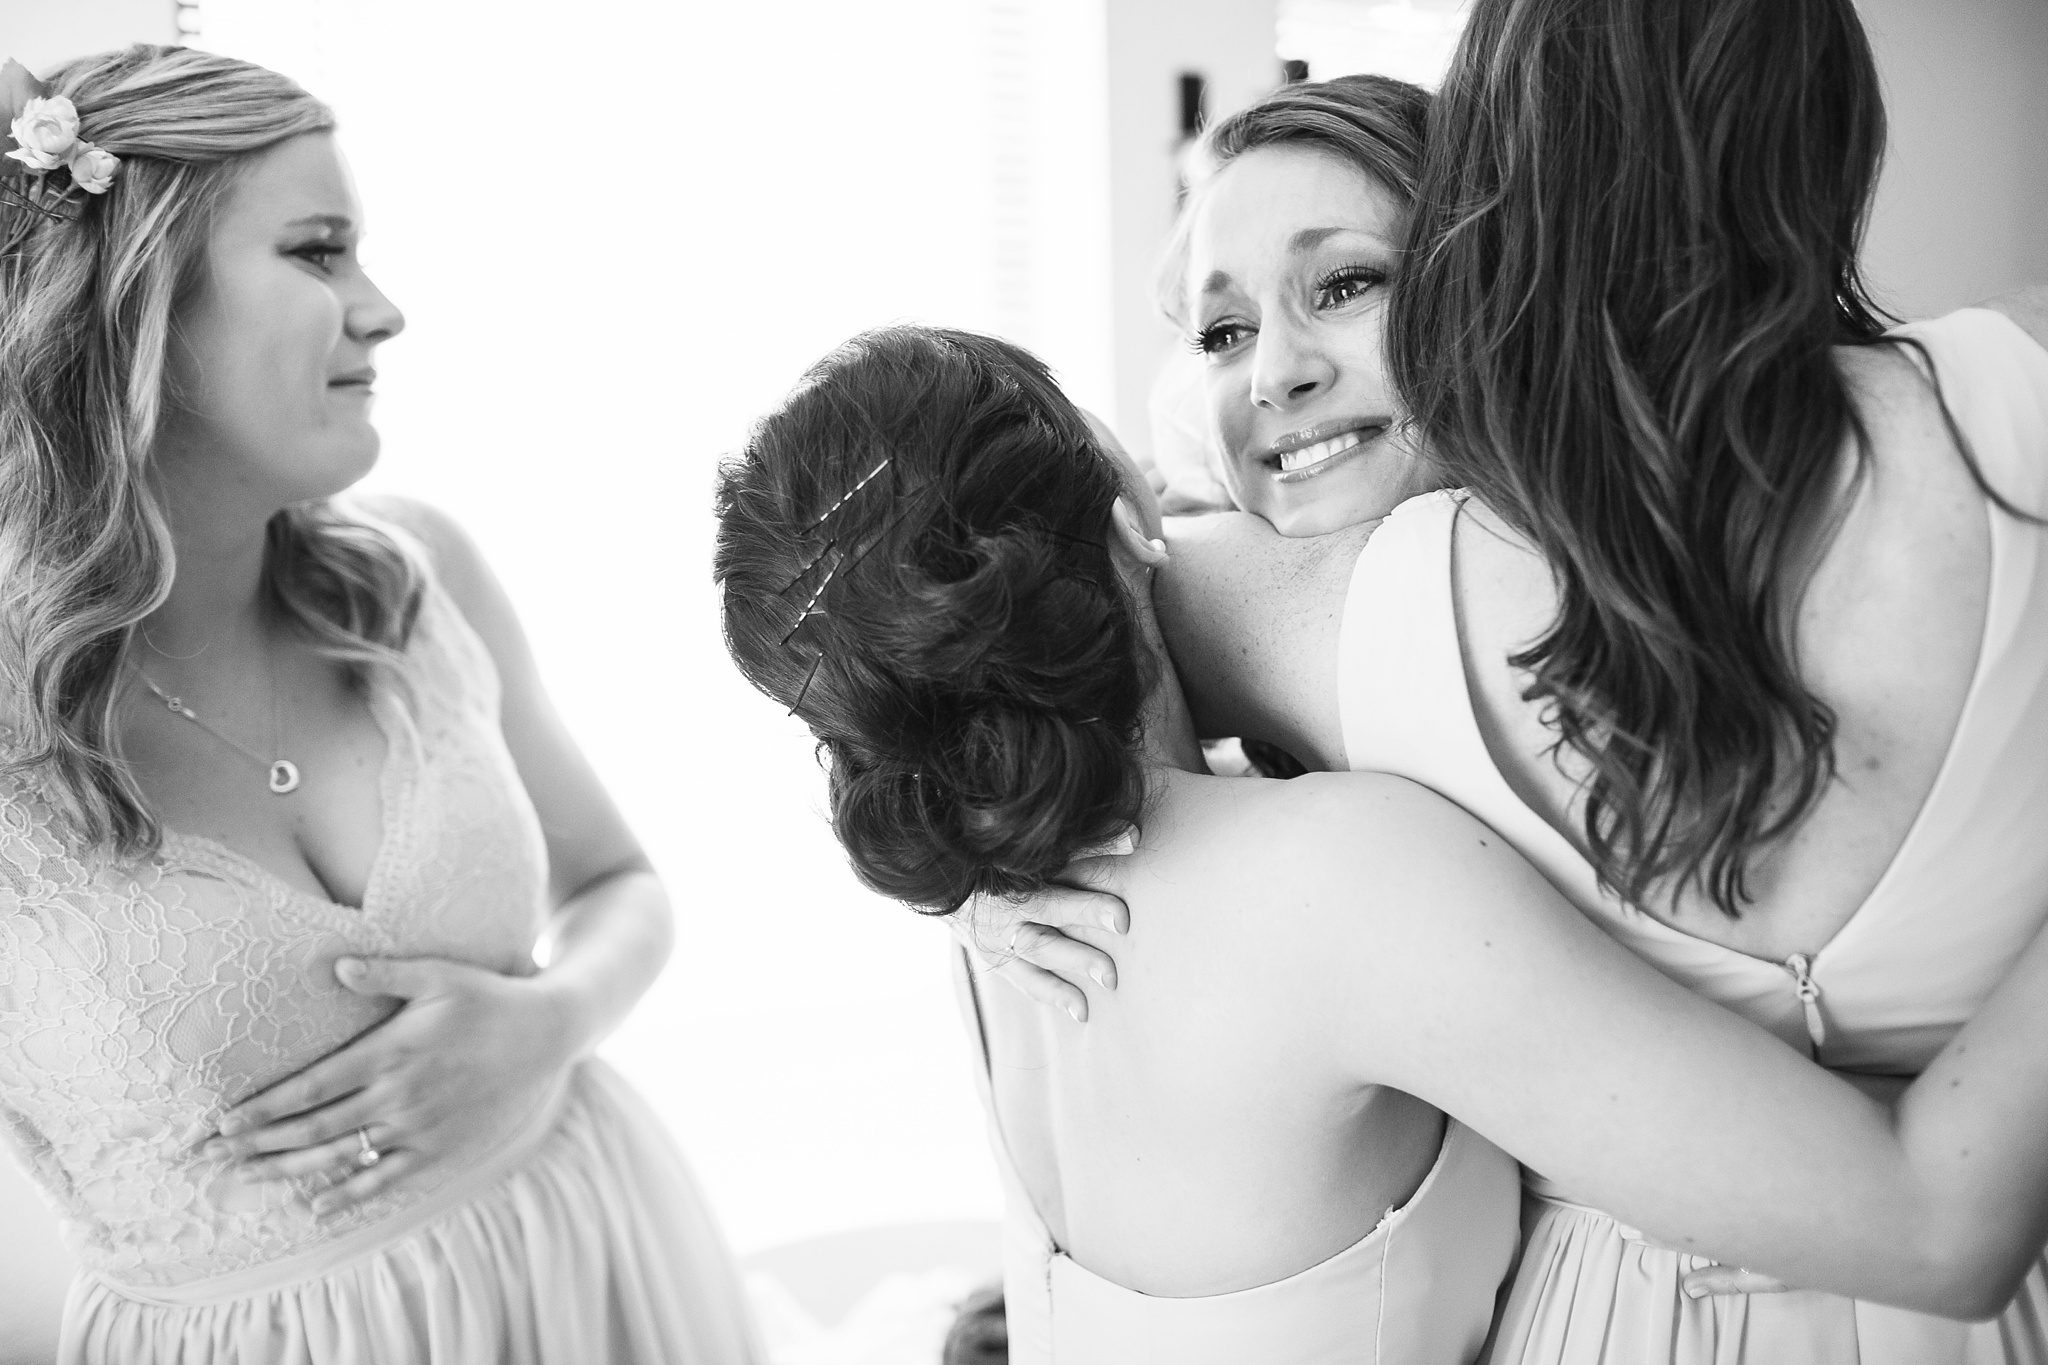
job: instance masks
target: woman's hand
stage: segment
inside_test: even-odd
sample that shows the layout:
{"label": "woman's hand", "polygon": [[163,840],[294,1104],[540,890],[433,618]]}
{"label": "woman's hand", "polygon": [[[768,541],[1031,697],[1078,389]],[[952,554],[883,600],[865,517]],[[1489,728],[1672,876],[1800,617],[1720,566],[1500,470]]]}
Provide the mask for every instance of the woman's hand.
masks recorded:
{"label": "woman's hand", "polygon": [[[238,1160],[237,1178],[255,1182],[327,1174],[337,1182],[313,1198],[314,1213],[325,1216],[429,1172],[477,1160],[522,1124],[581,1051],[582,1041],[565,1005],[540,977],[516,977],[447,959],[339,959],[336,979],[356,994],[402,999],[400,1011],[331,1054],[236,1106],[223,1119],[207,1155]],[[365,1144],[378,1158],[364,1165]]]}
{"label": "woman's hand", "polygon": [[1088,1018],[1087,981],[1106,991],[1117,989],[1117,965],[1107,953],[1066,933],[1087,927],[1121,935],[1129,932],[1129,911],[1112,887],[1115,857],[1132,852],[1138,843],[1135,830],[1128,830],[1104,846],[1083,851],[1067,869],[1069,884],[1051,885],[1032,897],[1014,900],[979,894],[949,920],[955,934],[981,970],[990,972],[1037,1003],[1067,1012],[1077,1023]]}
{"label": "woman's hand", "polygon": [[1051,886],[1032,898],[1014,901],[987,895],[977,896],[950,919],[955,936],[969,951],[977,965],[1041,1005],[1062,1010],[1083,1023],[1089,1012],[1085,981],[1107,991],[1116,989],[1116,965],[1107,953],[1068,935],[1065,930],[1089,926],[1120,934],[1128,932],[1129,916],[1123,901],[1113,894],[1076,887]]}

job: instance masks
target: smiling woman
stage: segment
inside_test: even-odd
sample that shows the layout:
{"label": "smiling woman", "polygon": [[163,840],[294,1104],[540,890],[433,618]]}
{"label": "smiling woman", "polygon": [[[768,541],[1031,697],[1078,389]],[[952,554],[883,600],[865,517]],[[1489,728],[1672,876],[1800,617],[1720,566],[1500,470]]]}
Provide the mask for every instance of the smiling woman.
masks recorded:
{"label": "smiling woman", "polygon": [[1191,193],[1170,254],[1163,300],[1205,362],[1205,394],[1223,482],[1236,506],[1261,516],[1287,536],[1317,535],[1378,517],[1434,483],[1409,438],[1383,362],[1385,285],[1399,267],[1428,97],[1419,88],[1384,77],[1362,76],[1284,89],[1217,125],[1200,144]]}

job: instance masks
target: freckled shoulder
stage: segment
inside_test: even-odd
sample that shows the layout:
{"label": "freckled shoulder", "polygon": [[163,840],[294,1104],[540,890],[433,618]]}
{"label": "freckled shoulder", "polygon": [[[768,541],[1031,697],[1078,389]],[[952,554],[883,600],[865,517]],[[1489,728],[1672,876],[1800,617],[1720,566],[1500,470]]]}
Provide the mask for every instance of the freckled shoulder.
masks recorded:
{"label": "freckled shoulder", "polygon": [[1341,732],[1336,703],[1337,640],[1352,569],[1370,530],[1361,527],[1310,540],[1282,538],[1264,522],[1241,512],[1175,521],[1169,527],[1172,560],[1155,583],[1154,601],[1197,722],[1207,735],[1255,737],[1278,743],[1312,767],[1341,766]]}

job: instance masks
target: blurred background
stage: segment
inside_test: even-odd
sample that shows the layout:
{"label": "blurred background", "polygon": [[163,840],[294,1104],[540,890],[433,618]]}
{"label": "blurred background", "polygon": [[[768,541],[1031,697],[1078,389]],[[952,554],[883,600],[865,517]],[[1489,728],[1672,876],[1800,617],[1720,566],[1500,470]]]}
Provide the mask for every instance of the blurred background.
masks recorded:
{"label": "blurred background", "polygon": [[[606,1051],[673,1125],[743,1258],[793,1274],[897,1253],[992,1278],[998,1198],[945,971],[947,931],[859,888],[824,824],[822,778],[801,725],[748,690],[724,658],[709,578],[713,469],[811,361],[856,329],[903,319],[1004,333],[1044,354],[1077,399],[1147,447],[1147,391],[1178,340],[1152,305],[1154,264],[1177,204],[1177,155],[1192,130],[1292,76],[1376,70],[1434,84],[1464,17],[1458,0],[583,0],[572,4],[511,0],[0,0],[0,50],[40,72],[63,57],[137,40],[191,42],[281,68],[334,105],[369,215],[368,263],[411,324],[379,357],[384,460],[373,483],[438,502],[468,525],[511,588],[559,703],[668,878],[682,918],[674,965]],[[1878,294],[1907,317],[1937,313],[2048,275],[2048,5],[2039,0],[1860,0],[1887,84],[1893,138],[1867,258]],[[0,1161],[0,1362],[47,1360],[69,1262],[51,1219],[10,1162]],[[852,1303],[851,1288],[811,1298],[821,1319]]]}

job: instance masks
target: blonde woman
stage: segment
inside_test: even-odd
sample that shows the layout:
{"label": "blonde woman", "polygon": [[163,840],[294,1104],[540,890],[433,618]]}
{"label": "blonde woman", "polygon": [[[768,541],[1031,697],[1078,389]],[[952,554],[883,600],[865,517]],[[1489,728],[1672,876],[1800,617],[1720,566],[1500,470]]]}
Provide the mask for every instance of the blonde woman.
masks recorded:
{"label": "blonde woman", "polygon": [[408,503],[354,509],[337,500],[374,462],[373,357],[404,320],[361,267],[362,217],[325,107],[276,73],[206,52],[141,46],[63,64],[44,87],[13,66],[5,83],[12,140],[0,202],[0,672],[7,761],[0,799],[0,1119],[83,1249],[60,1348],[65,1362],[747,1361],[756,1357],[720,1239],[659,1123],[590,1052],[651,982],[670,946],[669,904],[634,840],[551,709],[511,608],[472,546],[447,519]]}

